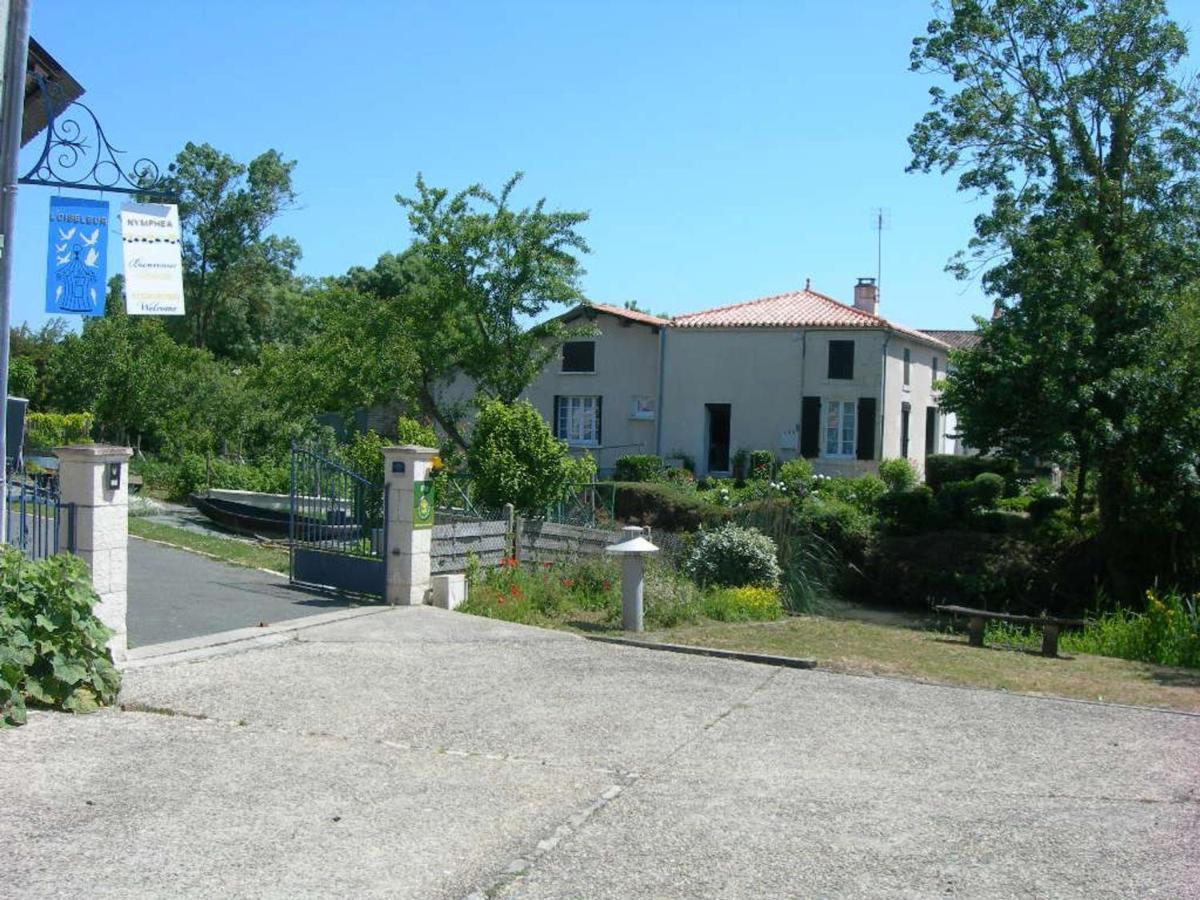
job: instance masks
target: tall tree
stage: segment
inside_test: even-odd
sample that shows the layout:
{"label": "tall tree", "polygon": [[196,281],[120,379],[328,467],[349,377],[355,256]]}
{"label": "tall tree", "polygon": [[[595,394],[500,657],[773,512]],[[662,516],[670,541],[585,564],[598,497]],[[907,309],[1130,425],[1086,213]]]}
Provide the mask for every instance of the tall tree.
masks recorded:
{"label": "tall tree", "polygon": [[[1101,524],[1111,544],[1120,538],[1147,462],[1139,453],[1146,445],[1147,405],[1159,402],[1147,390],[1157,349],[1176,301],[1197,276],[1197,200],[1200,196],[1200,123],[1196,94],[1176,77],[1187,43],[1159,0],[952,0],[913,43],[912,68],[940,78],[931,91],[932,107],[911,134],[912,170],[959,171],[959,189],[992,197],[990,209],[978,217],[970,248],[986,288],[1001,302],[1001,315],[985,327],[981,349],[960,361],[946,396],[974,445],[1072,453],[1098,473]],[[961,256],[954,265],[961,276],[971,272],[970,260]]]}
{"label": "tall tree", "polygon": [[286,287],[301,250],[295,240],[267,233],[277,217],[292,205],[296,197],[291,178],[296,162],[285,160],[276,150],[268,150],[245,165],[209,145],[188,143],[172,164],[170,182],[178,195],[182,230],[187,315],[170,326],[177,338],[199,348],[208,348],[220,357],[251,360],[268,334],[272,318],[272,307],[278,293]]}
{"label": "tall tree", "polygon": [[437,422],[448,436],[465,449],[467,441],[458,424],[463,397],[450,390],[459,378],[469,379],[473,393],[512,404],[572,335],[587,329],[569,330],[554,318],[534,325],[534,320],[552,308],[582,301],[580,256],[589,250],[578,228],[589,217],[583,212],[547,210],[544,198],[521,210],[512,206],[512,195],[522,176],[518,172],[495,195],[477,184],[457,193],[430,187],[418,175],[415,197],[396,197],[407,210],[415,240],[403,254],[383,256],[372,270],[356,269],[348,274],[348,284],[377,301],[376,315],[390,323],[395,342],[409,347],[412,360],[411,387],[421,411]]}

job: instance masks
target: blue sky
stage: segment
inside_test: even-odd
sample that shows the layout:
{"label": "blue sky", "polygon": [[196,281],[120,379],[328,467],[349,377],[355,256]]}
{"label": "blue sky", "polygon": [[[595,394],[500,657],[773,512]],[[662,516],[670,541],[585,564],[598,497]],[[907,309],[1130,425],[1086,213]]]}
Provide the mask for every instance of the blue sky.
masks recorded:
{"label": "blue sky", "polygon": [[[303,247],[302,273],[332,275],[408,245],[409,229],[393,195],[410,192],[418,170],[431,184],[456,188],[478,181],[496,188],[516,169],[527,173],[520,199],[591,212],[585,293],[599,303],[634,300],[656,312],[682,313],[801,287],[809,276],[814,288],[849,301],[856,276],[876,274],[874,208],[889,211],[883,244],[881,314],[916,327],[967,327],[990,308],[977,283],[960,283],[943,271],[948,258],[967,243],[978,202],[955,191],[953,177],[906,174],[908,132],[927,107],[928,80],[907,70],[909,46],[931,15],[925,0],[817,2],[317,2],[105,2],[103,15],[80,0],[36,0],[32,34],[82,83],[114,146],[167,164],[186,141],[208,142],[244,161],[270,147],[295,160],[299,205],[278,220],[275,231],[295,237]],[[18,202],[13,321],[42,322],[46,214],[51,189],[22,187]],[[1197,2],[1176,2],[1171,14],[1186,27],[1197,18]],[[120,269],[119,240],[111,240],[110,274]],[[36,142],[24,150],[22,173],[38,156]]]}

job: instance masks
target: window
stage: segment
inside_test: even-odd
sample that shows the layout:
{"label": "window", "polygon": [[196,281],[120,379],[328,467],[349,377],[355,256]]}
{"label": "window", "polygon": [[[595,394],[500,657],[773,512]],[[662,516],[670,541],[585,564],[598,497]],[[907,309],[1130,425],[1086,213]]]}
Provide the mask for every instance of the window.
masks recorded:
{"label": "window", "polygon": [[910,419],[911,405],[906,402],[902,404],[901,431],[900,439],[901,443],[901,457],[907,459],[909,454],[910,432]]}
{"label": "window", "polygon": [[853,378],[854,355],[854,340],[830,340],[829,344],[828,379],[843,379],[847,380]]}
{"label": "window", "polygon": [[596,446],[600,443],[601,427],[601,396],[557,396],[555,400],[555,436],[574,446]]}
{"label": "window", "polygon": [[903,386],[908,387],[911,383],[911,351],[905,347],[903,354]]}
{"label": "window", "polygon": [[566,373],[595,373],[595,341],[569,341],[563,344],[562,355],[562,365],[561,372]]}
{"label": "window", "polygon": [[825,457],[834,457],[853,458],[856,452],[857,416],[856,403],[852,401],[827,401],[826,408],[825,439]]}
{"label": "window", "polygon": [[931,384],[935,385],[939,378],[939,360],[937,356],[933,356],[932,359],[932,371]]}

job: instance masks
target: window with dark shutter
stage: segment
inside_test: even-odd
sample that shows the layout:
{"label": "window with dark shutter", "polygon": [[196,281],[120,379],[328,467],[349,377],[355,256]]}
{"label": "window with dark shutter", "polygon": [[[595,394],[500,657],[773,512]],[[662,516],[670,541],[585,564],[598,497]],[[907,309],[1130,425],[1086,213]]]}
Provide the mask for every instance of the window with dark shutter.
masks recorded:
{"label": "window with dark shutter", "polygon": [[563,430],[560,418],[560,410],[562,397],[556,394],[553,398],[553,407],[552,426],[554,437],[561,439],[563,438]]}
{"label": "window with dark shutter", "polygon": [[800,454],[806,458],[815,458],[819,455],[820,437],[821,401],[820,397],[806,396],[802,401],[800,432]]}
{"label": "window with dark shutter", "polygon": [[569,341],[563,344],[562,357],[562,373],[595,373],[595,341]]}
{"label": "window with dark shutter", "polygon": [[903,384],[908,387],[911,383],[911,351],[906,348],[903,351]]}
{"label": "window with dark shutter", "polygon": [[828,379],[835,379],[848,380],[853,378],[854,358],[854,340],[829,340]]}
{"label": "window with dark shutter", "polygon": [[902,404],[901,425],[901,457],[907,459],[909,453],[910,431],[910,419],[911,405],[906,402]]}
{"label": "window with dark shutter", "polygon": [[858,400],[858,425],[856,455],[858,460],[871,460],[875,458],[876,404],[876,397],[865,397]]}

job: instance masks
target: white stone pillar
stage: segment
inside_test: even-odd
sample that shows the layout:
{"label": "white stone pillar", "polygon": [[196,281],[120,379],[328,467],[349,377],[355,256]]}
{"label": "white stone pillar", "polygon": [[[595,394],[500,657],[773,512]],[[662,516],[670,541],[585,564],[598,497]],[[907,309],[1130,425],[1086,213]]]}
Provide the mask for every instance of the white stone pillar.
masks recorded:
{"label": "white stone pillar", "polygon": [[108,644],[115,662],[124,660],[127,650],[127,637],[128,465],[132,452],[129,448],[103,445],[82,445],[55,449],[59,462],[59,488],[61,505],[74,504],[73,529],[70,515],[65,508],[59,522],[59,547],[62,552],[71,549],[69,530],[73,530],[74,554],[86,562],[91,572],[92,584],[100,599],[95,613],[114,633]]}
{"label": "white stone pillar", "polygon": [[427,602],[431,587],[431,563],[430,558],[434,512],[434,499],[431,480],[432,462],[438,451],[432,448],[409,445],[383,448],[388,511],[386,530],[387,536],[385,562],[386,584],[386,602],[392,605],[419,605]]}

